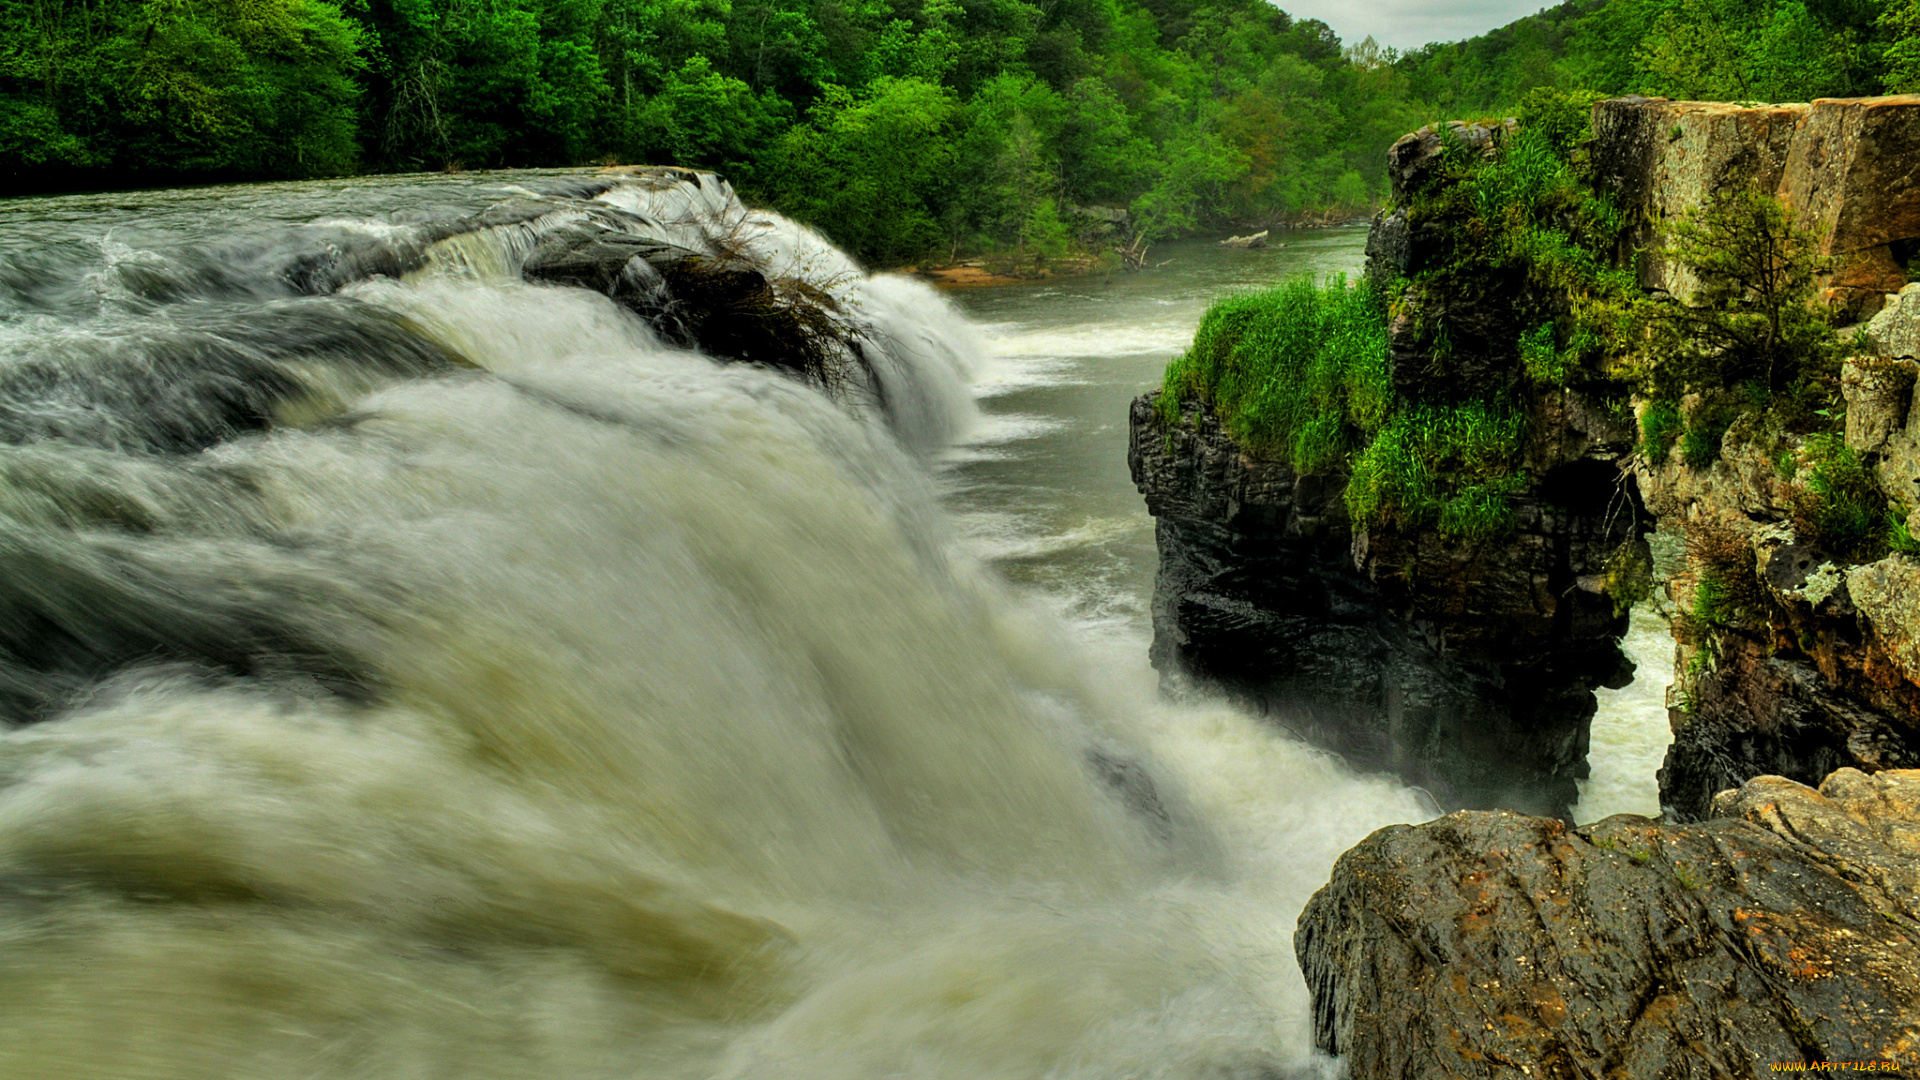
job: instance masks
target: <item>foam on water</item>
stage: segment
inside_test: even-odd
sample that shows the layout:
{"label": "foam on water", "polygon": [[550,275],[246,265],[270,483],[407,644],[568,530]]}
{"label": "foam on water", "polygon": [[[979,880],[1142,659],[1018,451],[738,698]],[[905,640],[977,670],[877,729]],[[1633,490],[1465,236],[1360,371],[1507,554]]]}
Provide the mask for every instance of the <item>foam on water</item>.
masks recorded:
{"label": "foam on water", "polygon": [[[102,599],[81,603],[18,585],[0,601],[49,620],[49,659],[8,637],[8,670],[68,673],[0,743],[0,1076],[39,1077],[1248,1077],[1317,1072],[1290,935],[1299,908],[1342,850],[1379,825],[1424,816],[1414,793],[1364,777],[1229,710],[1159,703],[1135,621],[1085,634],[1008,590],[957,544],[919,453],[971,422],[963,390],[978,361],[965,321],[917,284],[886,278],[829,279],[875,328],[888,415],[836,402],[782,376],[668,347],[606,298],[473,275],[470,260],[314,301],[411,329],[445,364],[332,382],[333,405],[177,451],[19,439],[0,446],[0,558],[39,558]],[[765,217],[757,242],[813,260],[806,232]],[[309,361],[315,372],[355,367],[343,356]]]}

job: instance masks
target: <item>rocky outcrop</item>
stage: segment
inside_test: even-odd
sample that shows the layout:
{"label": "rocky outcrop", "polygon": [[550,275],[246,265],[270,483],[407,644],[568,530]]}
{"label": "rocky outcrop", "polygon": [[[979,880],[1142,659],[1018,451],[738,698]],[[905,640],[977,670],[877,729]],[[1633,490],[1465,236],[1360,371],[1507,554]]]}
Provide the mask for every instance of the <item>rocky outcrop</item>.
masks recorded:
{"label": "rocky outcrop", "polygon": [[1596,104],[1591,154],[1597,186],[1613,194],[1636,225],[1623,242],[1623,257],[1638,249],[1648,252],[1639,262],[1640,283],[1648,289],[1688,295],[1694,284],[1686,269],[1658,257],[1662,223],[1703,202],[1716,189],[1754,184],[1777,196],[1820,236],[1821,252],[1835,261],[1823,280],[1824,296],[1844,314],[1865,317],[1879,308],[1885,295],[1904,288],[1920,248],[1920,95],[1856,99],[1821,99],[1809,104],[1753,106],[1629,97]]}
{"label": "rocky outcrop", "polygon": [[1714,821],[1672,826],[1624,815],[1584,828],[1506,813],[1459,813],[1424,825],[1380,830],[1346,855],[1301,915],[1294,946],[1312,992],[1316,1042],[1346,1059],[1351,1076],[1396,1078],[1766,1076],[1775,1062],[1888,1062],[1909,1070],[1920,1047],[1920,772],[1839,770],[1816,790],[1778,777],[1760,777],[1716,800]]}
{"label": "rocky outcrop", "polygon": [[[1812,784],[1841,766],[1869,770],[1920,767],[1920,632],[1913,615],[1920,565],[1911,555],[1894,554],[1863,564],[1853,563],[1802,533],[1810,467],[1804,442],[1789,437],[1772,453],[1743,420],[1723,436],[1718,457],[1708,466],[1689,466],[1677,452],[1661,463],[1637,461],[1638,486],[1658,524],[1652,545],[1668,556],[1657,560],[1653,604],[1675,630],[1676,680],[1668,695],[1674,738],[1659,776],[1662,802],[1682,821],[1703,818],[1715,793],[1767,773]],[[1884,492],[1920,496],[1920,425],[1914,424],[1915,363],[1903,360],[1860,358],[1845,363],[1840,384],[1847,403],[1845,444],[1875,473]]]}
{"label": "rocky outcrop", "polygon": [[1209,411],[1189,400],[1179,424],[1162,425],[1148,396],[1133,403],[1129,463],[1153,516],[1161,559],[1154,597],[1153,663],[1171,688],[1196,679],[1215,686],[1281,726],[1364,767],[1385,769],[1428,789],[1445,808],[1502,806],[1565,815],[1584,771],[1595,686],[1625,686],[1633,669],[1616,645],[1625,623],[1618,576],[1641,524],[1637,501],[1614,465],[1598,458],[1564,459],[1532,496],[1519,499],[1516,533],[1485,544],[1449,543],[1435,534],[1374,535],[1350,526],[1342,499],[1345,475],[1300,475],[1283,464],[1246,455],[1227,437]]}
{"label": "rocky outcrop", "polygon": [[[673,167],[622,167],[564,185],[544,196],[512,198],[475,215],[424,222],[390,236],[364,236],[301,256],[280,275],[295,291],[321,295],[375,275],[400,276],[426,267],[437,258],[457,263],[475,257],[530,282],[587,289],[603,294],[645,319],[664,340],[698,349],[714,359],[757,363],[795,373],[836,391],[868,381],[857,328],[825,291],[774,277],[734,248],[727,235],[744,221],[748,211],[725,181],[713,173]],[[596,198],[618,187],[626,193],[645,192],[645,212]]]}
{"label": "rocky outcrop", "polygon": [[1887,296],[1883,307],[1866,326],[1868,338],[1876,354],[1902,358],[1920,358],[1920,282],[1914,282]]}
{"label": "rocky outcrop", "polygon": [[[1844,438],[1787,434],[1710,388],[1664,407],[1686,417],[1686,439],[1669,450],[1676,413],[1649,420],[1649,444],[1617,459],[1643,503],[1650,604],[1674,630],[1677,679],[1667,695],[1674,740],[1659,775],[1664,821],[1621,816],[1584,828],[1508,813],[1459,813],[1422,826],[1384,829],[1347,854],[1301,917],[1295,946],[1313,996],[1316,1040],[1360,1077],[1768,1075],[1772,1062],[1887,1062],[1911,1070],[1920,1032],[1920,559],[1885,518],[1920,513],[1919,290],[1906,285],[1920,228],[1920,97],[1760,107],[1628,98],[1596,105],[1591,170],[1635,222],[1619,249],[1648,291],[1687,296],[1696,283],[1656,255],[1666,223],[1725,186],[1758,182],[1818,230],[1833,264],[1822,294],[1838,313],[1874,316],[1862,339],[1873,352],[1845,363],[1835,389],[1846,404]],[[1528,448],[1528,467],[1595,468],[1611,459],[1608,425],[1583,418],[1574,394],[1560,422],[1535,408],[1530,429],[1559,449]],[[1407,215],[1382,217],[1369,244],[1370,271],[1383,281],[1417,272],[1432,242]],[[1374,596],[1398,626],[1412,626],[1460,606],[1442,571],[1422,567],[1410,579],[1440,587],[1397,604],[1373,571]],[[1486,301],[1466,362],[1498,371],[1497,341],[1519,324]],[[1431,134],[1402,140],[1391,159],[1397,186],[1418,193]],[[1476,302],[1410,291],[1405,306]],[[1394,363],[1416,344],[1394,332]]]}

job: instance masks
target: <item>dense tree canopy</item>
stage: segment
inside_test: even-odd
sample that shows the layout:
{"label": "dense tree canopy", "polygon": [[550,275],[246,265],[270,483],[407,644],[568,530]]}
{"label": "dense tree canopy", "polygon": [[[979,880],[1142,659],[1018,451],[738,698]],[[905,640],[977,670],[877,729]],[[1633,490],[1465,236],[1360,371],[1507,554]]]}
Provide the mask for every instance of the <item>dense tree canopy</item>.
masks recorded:
{"label": "dense tree canopy", "polygon": [[1307,213],[1361,211],[1385,198],[1381,150],[1401,132],[1436,117],[1510,109],[1532,86],[1738,99],[1781,99],[1920,87],[1920,0],[1575,0],[1472,40],[1398,56],[1367,41],[1346,48],[1324,23],[1295,19],[1264,0],[0,0],[0,181],[10,191],[429,169],[632,162],[719,167],[746,191],[818,225],[861,256],[889,263],[956,251],[1064,252],[1089,220],[1076,207],[1127,208],[1132,228],[1156,236],[1209,224],[1272,222]]}
{"label": "dense tree canopy", "polygon": [[1421,101],[1465,111],[1502,107],[1538,85],[1610,94],[1639,93],[1690,99],[1775,102],[1920,90],[1920,0],[1572,0],[1467,42],[1429,46],[1398,59],[1411,93]]}

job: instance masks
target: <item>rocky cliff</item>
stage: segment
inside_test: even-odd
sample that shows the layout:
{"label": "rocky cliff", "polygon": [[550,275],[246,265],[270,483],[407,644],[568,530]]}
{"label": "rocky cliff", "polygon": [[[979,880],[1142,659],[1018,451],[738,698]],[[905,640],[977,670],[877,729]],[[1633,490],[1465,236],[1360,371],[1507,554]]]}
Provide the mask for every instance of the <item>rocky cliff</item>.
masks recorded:
{"label": "rocky cliff", "polygon": [[[1653,602],[1675,630],[1677,679],[1668,694],[1675,740],[1660,776],[1662,802],[1683,820],[1705,817],[1713,795],[1756,775],[1775,774],[1814,784],[1840,766],[1871,770],[1920,765],[1920,697],[1913,606],[1920,597],[1920,567],[1910,555],[1852,552],[1822,535],[1810,512],[1842,453],[1875,476],[1877,491],[1860,489],[1864,512],[1907,516],[1920,497],[1920,428],[1909,429],[1920,333],[1920,291],[1907,284],[1920,248],[1920,96],[1753,107],[1640,98],[1601,102],[1594,109],[1595,183],[1618,199],[1632,221],[1623,250],[1648,292],[1684,295],[1695,286],[1689,270],[1658,255],[1663,227],[1716,190],[1751,181],[1771,192],[1817,235],[1826,266],[1821,297],[1839,322],[1861,317],[1860,356],[1843,365],[1835,406],[1845,412],[1844,452],[1743,421],[1709,437],[1708,462],[1641,453],[1632,462],[1639,489],[1658,525],[1650,540],[1659,582]],[[1715,403],[1686,402],[1700,416]]]}
{"label": "rocky cliff", "polygon": [[[1460,537],[1435,526],[1381,528],[1351,521],[1341,498],[1350,477],[1340,469],[1305,475],[1234,445],[1206,405],[1185,400],[1178,423],[1163,423],[1150,395],[1133,403],[1130,448],[1132,475],[1156,521],[1161,560],[1155,591],[1153,661],[1169,687],[1197,681],[1217,686],[1279,724],[1368,768],[1383,768],[1427,789],[1448,809],[1504,807],[1565,816],[1584,776],[1596,686],[1625,686],[1633,667],[1618,647],[1630,605],[1646,585],[1645,515],[1633,478],[1620,467],[1634,441],[1630,414],[1563,387],[1521,386],[1515,341],[1550,302],[1511,280],[1479,292],[1432,284],[1406,287],[1387,332],[1393,390],[1402,405],[1451,400],[1460,385],[1511,384],[1525,432],[1514,466],[1531,480],[1510,496],[1511,525],[1494,536]],[[1444,138],[1429,128],[1394,145],[1391,173],[1400,210],[1377,219],[1369,241],[1370,275],[1382,283],[1402,281],[1439,260],[1445,236],[1409,218],[1404,204],[1437,181]],[[1456,125],[1455,140],[1476,152],[1495,146],[1506,129]],[[1452,335],[1444,364],[1436,364],[1430,326],[1444,320]]]}
{"label": "rocky cliff", "polygon": [[1153,662],[1170,685],[1196,679],[1219,687],[1275,722],[1366,767],[1387,769],[1429,790],[1444,807],[1507,807],[1564,815],[1584,772],[1595,685],[1625,686],[1633,669],[1616,645],[1625,621],[1608,564],[1633,542],[1641,521],[1636,497],[1607,457],[1585,456],[1559,461],[1536,493],[1519,501],[1517,532],[1485,545],[1449,542],[1434,532],[1385,536],[1352,527],[1341,498],[1345,475],[1300,475],[1279,461],[1256,459],[1235,446],[1206,408],[1188,401],[1181,424],[1161,425],[1149,397],[1133,403],[1129,461],[1155,522],[1161,559],[1153,603]]}
{"label": "rocky cliff", "polygon": [[[1757,107],[1631,99],[1596,106],[1591,176],[1630,212],[1617,258],[1650,294],[1684,296],[1698,287],[1688,268],[1658,254],[1673,220],[1720,190],[1754,181],[1816,228],[1825,256],[1820,297],[1840,319],[1863,319],[1831,386],[1830,424],[1795,429],[1767,409],[1739,408],[1735,389],[1699,388],[1677,403],[1635,402],[1641,435],[1618,465],[1643,506],[1651,605],[1673,628],[1677,678],[1668,695],[1674,740],[1659,778],[1667,821],[1621,816],[1583,828],[1510,813],[1466,813],[1377,833],[1347,854],[1301,916],[1295,946],[1314,998],[1316,1040],[1360,1077],[1768,1076],[1774,1063],[1846,1062],[1853,1071],[1911,1070],[1920,1044],[1920,646],[1920,401],[1920,288],[1906,283],[1920,235],[1920,97]],[[1383,216],[1369,251],[1377,265],[1416,268],[1423,242],[1417,217]],[[1429,131],[1396,145],[1393,168],[1416,179],[1439,151]],[[1459,129],[1453,143],[1494,145],[1502,129]]]}
{"label": "rocky cliff", "polygon": [[[1715,189],[1750,182],[1775,193],[1820,237],[1821,253],[1835,260],[1823,279],[1826,295],[1844,318],[1869,316],[1906,284],[1920,239],[1920,95],[1858,99],[1822,99],[1809,104],[1756,106],[1630,98],[1600,102],[1595,106],[1593,156],[1596,184],[1614,194],[1633,220],[1621,254],[1655,249],[1663,223],[1701,202]],[[1640,283],[1647,289],[1685,293],[1693,285],[1686,268],[1654,256],[1639,259]]]}
{"label": "rocky cliff", "polygon": [[[1428,530],[1370,528],[1349,523],[1339,497],[1345,474],[1301,475],[1237,449],[1192,401],[1179,425],[1163,425],[1145,399],[1134,406],[1130,464],[1157,524],[1163,560],[1156,591],[1154,660],[1168,682],[1210,681],[1308,738],[1429,787],[1444,805],[1562,813],[1583,770],[1593,689],[1627,677],[1615,645],[1628,606],[1648,602],[1674,625],[1679,678],[1669,695],[1676,741],[1661,777],[1662,800],[1682,819],[1704,817],[1713,794],[1764,773],[1815,783],[1842,765],[1865,770],[1920,765],[1920,651],[1911,614],[1920,566],[1913,556],[1838,552],[1806,525],[1823,472],[1819,441],[1736,423],[1689,435],[1710,442],[1706,453],[1648,454],[1621,384],[1532,385],[1517,375],[1516,340],[1568,304],[1521,278],[1458,281],[1434,271],[1458,249],[1420,202],[1444,182],[1449,154],[1489,155],[1514,135],[1512,123],[1424,129],[1398,141],[1388,155],[1396,205],[1376,219],[1368,244],[1369,276],[1396,292],[1388,349],[1401,401],[1444,400],[1461,385],[1510,384],[1527,417],[1514,531],[1497,543],[1459,544]],[[1754,107],[1631,98],[1598,103],[1588,155],[1590,182],[1625,212],[1614,257],[1650,295],[1687,295],[1696,287],[1687,267],[1660,255],[1671,222],[1727,186],[1755,182],[1815,229],[1824,256],[1820,295],[1840,319],[1873,317],[1863,348],[1832,393],[1846,400],[1846,448],[1876,477],[1887,512],[1905,517],[1920,501],[1920,411],[1912,408],[1920,340],[1920,289],[1905,284],[1920,245],[1920,96]],[[1723,603],[1733,578],[1752,581]]]}

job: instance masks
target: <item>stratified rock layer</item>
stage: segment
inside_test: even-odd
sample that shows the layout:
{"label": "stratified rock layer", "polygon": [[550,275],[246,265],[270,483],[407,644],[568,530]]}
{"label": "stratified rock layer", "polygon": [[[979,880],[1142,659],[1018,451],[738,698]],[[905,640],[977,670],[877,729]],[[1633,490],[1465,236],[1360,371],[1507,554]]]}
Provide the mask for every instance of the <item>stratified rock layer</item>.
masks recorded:
{"label": "stratified rock layer", "polygon": [[1486,1077],[1767,1077],[1772,1062],[1895,1062],[1910,1071],[1920,1050],[1920,771],[1840,772],[1815,789],[1765,776],[1721,796],[1709,823],[1673,826],[1624,815],[1584,828],[1506,813],[1460,813],[1423,825],[1382,829],[1344,856],[1301,916],[1294,945],[1312,993],[1316,1042],[1345,1058],[1353,1077],[1414,1080]]}
{"label": "stratified rock layer", "polygon": [[1608,561],[1634,543],[1641,520],[1636,500],[1611,462],[1577,457],[1517,504],[1517,531],[1484,544],[1449,543],[1432,533],[1376,537],[1352,530],[1342,502],[1345,475],[1299,474],[1280,462],[1247,455],[1227,437],[1210,411],[1190,400],[1178,424],[1162,425],[1149,396],[1134,401],[1129,462],[1155,522],[1161,559],[1155,589],[1153,662],[1169,686],[1195,679],[1219,687],[1274,722],[1365,767],[1387,769],[1428,790],[1445,807],[1511,807],[1549,814],[1566,814],[1584,771],[1595,686],[1624,686],[1633,670],[1616,645],[1625,621],[1609,590]]}

